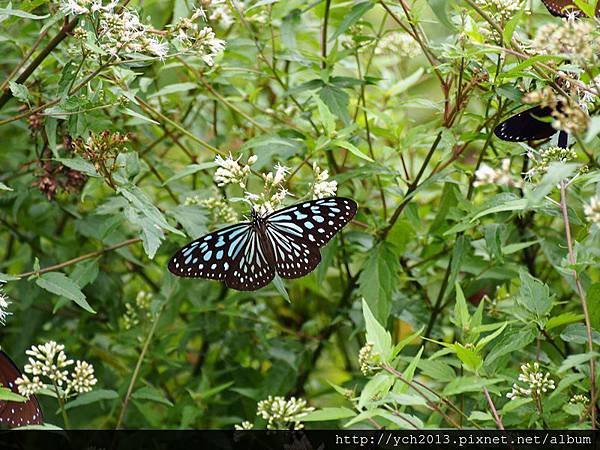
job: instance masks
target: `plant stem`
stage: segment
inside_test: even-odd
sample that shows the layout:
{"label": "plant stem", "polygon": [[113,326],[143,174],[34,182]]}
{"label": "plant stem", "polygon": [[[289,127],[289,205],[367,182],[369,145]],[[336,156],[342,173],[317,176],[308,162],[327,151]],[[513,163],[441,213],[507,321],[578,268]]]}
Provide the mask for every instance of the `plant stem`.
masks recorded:
{"label": "plant stem", "polygon": [[103,254],[141,241],[141,238],[132,238],[97,251],[91,252],[63,262],[55,265],[49,266],[38,271],[31,271],[22,273],[14,276],[22,278],[34,275],[39,275],[45,273],[50,272],[75,264],[84,260],[93,258]]}
{"label": "plant stem", "polygon": [[60,394],[57,384],[53,380],[53,384],[59,405],[65,428],[65,429],[69,429],[70,425],[67,413],[65,407],[65,405],[64,400]]}
{"label": "plant stem", "polygon": [[158,311],[147,336],[138,359],[124,399],[122,408],[116,425],[116,429],[121,429],[124,418],[134,386],[140,371],[142,363],[149,347],[149,345],[155,332],[164,308],[164,302]]}
{"label": "plant stem", "polygon": [[[78,18],[74,18],[73,20],[64,24],[57,35],[46,45],[38,55],[15,80],[15,83],[22,84],[44,60],[68,35],[75,27],[78,22]],[[0,110],[12,97],[12,92],[5,88],[4,91],[0,97]],[[8,80],[4,82],[8,84],[9,78]]]}
{"label": "plant stem", "polygon": [[[596,395],[595,380],[596,376],[595,371],[595,359],[593,356],[593,347],[592,328],[589,313],[587,306],[585,291],[583,289],[577,270],[573,267],[573,275],[577,291],[582,305],[587,337],[588,350],[590,354],[590,399],[591,411],[592,429],[596,430]],[[568,214],[566,187],[564,179],[560,184],[560,204],[564,222],[568,253],[568,260],[570,265],[575,266],[576,262],[574,251]]]}
{"label": "plant stem", "polygon": [[330,12],[331,0],[326,0],[325,7],[321,37],[321,55],[322,59],[321,64],[321,69],[325,70],[327,67],[327,36],[329,17]]}
{"label": "plant stem", "polygon": [[497,425],[500,430],[504,430],[505,429],[501,419],[497,411],[489,393],[488,389],[484,386],[483,389],[484,393],[489,405]]}

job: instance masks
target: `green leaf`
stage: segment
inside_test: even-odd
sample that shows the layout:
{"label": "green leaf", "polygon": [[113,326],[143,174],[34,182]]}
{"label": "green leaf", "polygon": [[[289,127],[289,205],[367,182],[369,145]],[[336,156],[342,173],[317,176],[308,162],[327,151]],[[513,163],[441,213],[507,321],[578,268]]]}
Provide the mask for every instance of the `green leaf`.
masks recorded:
{"label": "green leaf", "polygon": [[50,272],[41,275],[36,281],[36,284],[40,287],[52,293],[71,300],[84,309],[89,312],[95,314],[95,312],[88,303],[85,296],[81,291],[78,284],[60,272]]}
{"label": "green leaf", "polygon": [[169,85],[162,88],[158,91],[148,96],[150,98],[158,97],[181,92],[186,92],[197,88],[199,86],[195,83],[189,82],[179,83]]}
{"label": "green leaf", "polygon": [[[507,322],[504,322],[504,324],[494,332],[484,337],[484,338],[477,342],[476,349],[477,351],[481,351],[485,346],[501,334],[504,330],[508,324]],[[498,324],[493,324],[496,325],[500,325]]]}
{"label": "green leaf", "polygon": [[599,133],[600,135],[600,116],[592,116],[589,123],[584,141],[586,143],[590,143]]}
{"label": "green leaf", "polygon": [[48,18],[51,14],[47,14],[42,16],[35,15],[21,10],[14,9],[0,8],[0,16],[4,15],[11,16],[28,19],[33,20],[43,20]]}
{"label": "green leaf", "polygon": [[489,366],[499,358],[505,355],[521,350],[534,341],[538,333],[537,329],[532,325],[528,326],[522,327],[512,327],[496,342],[494,346],[489,352],[485,360],[486,367]]}
{"label": "green leaf", "polygon": [[84,261],[76,265],[75,269],[72,273],[69,278],[76,282],[80,288],[82,288],[89,284],[94,282],[98,275],[99,271],[98,259],[89,259],[91,260]]}
{"label": "green leaf", "polygon": [[[587,335],[587,330],[584,324],[579,323],[569,325],[564,329],[560,335],[561,339],[566,342],[570,342],[578,344],[587,344],[588,340]],[[597,331],[592,329],[591,331],[593,344],[600,345],[600,335]]]}
{"label": "green leaf", "polygon": [[387,395],[392,386],[395,382],[395,378],[386,372],[379,372],[372,378],[371,378],[363,388],[358,403],[358,408],[362,409],[369,404],[376,398],[382,398]]}
{"label": "green leaf", "polygon": [[282,279],[277,273],[273,279],[273,283],[277,290],[288,303],[291,303],[291,301],[288,293],[284,283]]}
{"label": "green leaf", "polygon": [[356,4],[352,6],[351,10],[345,14],[343,21],[337,29],[329,39],[330,42],[334,40],[342,34],[351,26],[357,22],[366,12],[373,8],[374,4],[370,1],[364,1]]}
{"label": "green leaf", "polygon": [[449,20],[447,12],[448,3],[452,3],[447,0],[427,0],[427,2],[434,13],[439,20],[444,26],[450,30],[454,30],[456,29],[453,23]]}
{"label": "green leaf", "polygon": [[319,116],[320,121],[325,131],[327,136],[331,136],[334,132],[336,127],[335,122],[335,118],[331,112],[328,106],[318,97],[314,96],[314,100],[317,105]]}
{"label": "green leaf", "polygon": [[65,407],[66,410],[86,405],[105,400],[112,400],[120,398],[118,394],[115,390],[110,390],[100,389],[78,395],[76,399],[66,404]]}
{"label": "green leaf", "polygon": [[349,151],[356,156],[360,158],[369,162],[374,162],[370,157],[365,154],[360,150],[352,144],[350,142],[343,140],[335,140],[331,142],[333,143],[332,144],[343,148]]}
{"label": "green leaf", "polygon": [[586,303],[588,307],[589,314],[592,327],[596,329],[596,330],[600,330],[600,283],[593,283],[587,290],[586,299]]}
{"label": "green leaf", "polygon": [[131,395],[132,398],[138,400],[147,400],[173,407],[173,403],[168,400],[161,391],[153,387],[149,386],[146,386],[139,389]]}
{"label": "green leaf", "polygon": [[350,123],[350,116],[348,110],[349,100],[349,96],[346,92],[339,88],[334,86],[326,85],[318,91],[318,95],[331,112],[341,120],[346,125]]}
{"label": "green leaf", "polygon": [[367,302],[363,298],[362,302],[363,314],[365,322],[366,332],[366,342],[373,344],[373,350],[381,356],[382,361],[386,362],[390,358],[392,351],[392,342],[390,333],[379,323],[373,314]]}
{"label": "green leaf", "polygon": [[216,167],[216,163],[211,161],[212,162],[208,162],[200,164],[192,164],[187,166],[183,169],[176,172],[176,174],[171,177],[164,182],[162,186],[167,185],[175,181],[203,170],[210,169]]}
{"label": "green leaf", "polygon": [[557,316],[551,317],[546,323],[544,327],[545,330],[549,330],[564,325],[575,322],[578,322],[584,319],[583,314],[577,314],[573,312],[567,312],[561,314]]}
{"label": "green leaf", "polygon": [[580,165],[573,163],[561,163],[556,162],[551,163],[546,173],[537,187],[526,195],[526,200],[529,207],[533,207],[539,204],[540,201],[553,190],[555,189],[558,184],[568,178],[577,170]]}
{"label": "green leaf", "polygon": [[532,313],[538,318],[543,318],[549,313],[553,306],[550,294],[549,287],[545,284],[533,277],[527,271],[521,271],[520,274],[521,285],[517,299],[517,303]]}
{"label": "green leaf", "polygon": [[303,422],[314,422],[329,421],[343,419],[352,417],[357,414],[353,411],[344,407],[327,407],[309,413],[305,416],[301,417]]}
{"label": "green leaf", "polygon": [[590,352],[582,354],[569,355],[562,363],[557,371],[558,375],[574,368],[580,366],[586,363],[593,357],[597,357],[599,353],[595,352]]}
{"label": "green leaf", "polygon": [[28,399],[18,394],[13,392],[11,389],[6,387],[0,386],[0,401],[5,401],[24,402]]}
{"label": "green leaf", "polygon": [[449,396],[461,394],[467,392],[480,392],[482,388],[506,381],[504,379],[500,378],[485,379],[480,377],[470,376],[466,376],[464,377],[458,377],[446,385],[443,390],[443,394]]}
{"label": "green leaf", "polygon": [[470,221],[473,222],[480,218],[490,214],[501,212],[512,211],[521,211],[525,209],[528,204],[526,199],[519,199],[517,200],[509,200],[501,204],[487,209],[475,215]]}
{"label": "green leaf", "polygon": [[464,367],[468,370],[476,373],[483,364],[482,358],[477,349],[464,346],[459,343],[456,343],[449,346],[449,348],[453,349],[456,354],[463,364]]}
{"label": "green leaf", "polygon": [[515,29],[520,24],[523,19],[525,11],[526,10],[522,9],[513,15],[509,21],[505,24],[503,32],[503,40],[506,46],[510,46]]}
{"label": "green leaf", "polygon": [[24,102],[28,102],[30,98],[30,95],[28,90],[26,86],[12,81],[9,81],[9,87],[13,96],[18,99]]}
{"label": "green leaf", "polygon": [[458,282],[456,282],[455,285],[456,296],[454,312],[453,321],[461,330],[468,330],[470,326],[470,316],[464,294]]}
{"label": "green leaf", "polygon": [[397,380],[394,388],[394,392],[398,394],[402,394],[406,392],[409,387],[409,383],[413,380],[414,374],[424,350],[422,346],[418,352],[412,360],[404,371],[403,376],[404,380]]}
{"label": "green leaf", "polygon": [[56,158],[54,159],[67,167],[85,174],[85,175],[93,177],[98,177],[100,176],[95,169],[94,165],[78,156],[72,158]]}
{"label": "green leaf", "polygon": [[396,275],[400,268],[399,260],[394,251],[394,247],[388,243],[384,242],[379,244],[369,252],[369,255],[364,265],[358,281],[359,285],[359,294],[365,299],[376,318],[382,323],[386,323],[390,312],[392,295],[397,285],[396,280]]}

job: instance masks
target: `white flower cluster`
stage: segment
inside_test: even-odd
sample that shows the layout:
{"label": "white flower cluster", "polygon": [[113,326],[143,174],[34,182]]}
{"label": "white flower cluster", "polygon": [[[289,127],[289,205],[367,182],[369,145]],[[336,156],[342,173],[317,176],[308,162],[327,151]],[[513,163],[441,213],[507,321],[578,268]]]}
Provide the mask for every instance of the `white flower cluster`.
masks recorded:
{"label": "white flower cluster", "polygon": [[337,181],[327,181],[329,178],[329,174],[327,170],[322,170],[315,162],[313,165],[313,169],[315,180],[312,186],[313,198],[315,199],[333,196],[337,193]]}
{"label": "white flower cluster", "polygon": [[304,427],[300,420],[310,412],[314,411],[314,407],[308,407],[307,402],[303,399],[297,399],[293,396],[288,400],[280,396],[270,396],[265,400],[260,401],[257,406],[257,414],[267,421],[267,429],[289,429],[290,427],[295,430],[299,430]]}
{"label": "white flower cluster", "polygon": [[192,197],[187,197],[184,202],[184,205],[188,206],[193,205],[198,205],[207,209],[211,214],[214,223],[232,223],[237,222],[238,216],[234,209],[229,204],[227,201],[220,197],[211,197],[203,199],[198,196],[194,196]]}
{"label": "white flower cluster", "polygon": [[[128,9],[118,7],[118,1],[113,0],[104,5],[102,0],[61,0],[60,9],[64,14],[83,16],[90,16],[90,22],[96,26],[96,44],[103,50],[117,60],[126,55],[141,54],[162,59],[166,58],[171,44],[181,53],[192,53],[200,57],[209,65],[214,65],[214,58],[225,48],[225,41],[217,38],[212,28],[208,26],[200,27],[197,22],[200,18],[206,22],[207,17],[201,8],[194,11],[191,17],[180,18],[177,22],[166,31],[154,30],[151,26],[141,22],[136,12]],[[74,35],[84,41],[89,37],[84,27],[80,26],[74,31]]]}
{"label": "white flower cluster", "polygon": [[238,425],[239,424],[234,425],[234,429],[237,430],[251,430],[255,427],[254,426],[251,422],[247,421],[243,421],[242,423]]}
{"label": "white flower cluster", "polygon": [[408,58],[414,57],[420,54],[420,48],[415,40],[407,33],[394,31],[387,34],[380,39],[376,46],[374,51],[376,55],[390,54]]}
{"label": "white flower cluster", "polygon": [[245,198],[250,202],[260,215],[265,215],[274,211],[283,201],[289,194],[288,190],[284,186],[289,169],[285,166],[276,164],[273,171],[262,175],[264,185],[262,193],[258,195],[246,191]]}
{"label": "white flower cluster", "polygon": [[581,64],[590,64],[597,60],[597,56],[600,52],[600,35],[595,24],[592,22],[577,20],[573,16],[563,20],[559,23],[547,23],[538,28],[536,35],[531,44],[532,49],[538,54],[549,55],[564,55],[574,62]]}
{"label": "white flower cluster", "polygon": [[577,154],[575,150],[571,148],[564,148],[556,146],[551,146],[540,150],[537,154],[532,151],[528,151],[528,157],[533,163],[533,167],[525,175],[526,179],[531,179],[535,176],[545,174],[548,170],[551,163],[566,163],[577,159]]}
{"label": "white flower cluster", "polygon": [[502,160],[501,168],[497,169],[491,167],[484,163],[475,171],[475,180],[473,184],[476,187],[484,185],[500,185],[512,187],[519,187],[521,184],[521,180],[515,178],[510,171],[510,159],[506,158]]}
{"label": "white flower cluster", "polygon": [[492,15],[495,20],[503,21],[507,21],[513,17],[523,6],[525,0],[476,0],[476,4]]}
{"label": "white flower cluster", "polygon": [[245,189],[248,176],[251,170],[250,166],[256,162],[257,158],[256,156],[249,157],[246,165],[239,163],[241,157],[234,159],[231,154],[225,158],[219,155],[216,156],[215,161],[218,167],[214,175],[214,180],[218,187],[222,187],[231,184],[237,184],[243,189]]}
{"label": "white flower cluster", "polygon": [[208,20],[212,23],[218,23],[224,27],[229,27],[234,21],[231,11],[227,4],[226,0],[201,0],[201,5],[209,11],[208,16]]}
{"label": "white flower cluster", "polygon": [[372,343],[366,343],[360,350],[358,355],[358,359],[360,367],[361,373],[365,376],[369,376],[373,375],[376,370],[380,368],[380,357],[379,353],[373,351],[374,347]]}
{"label": "white flower cluster", "polygon": [[12,303],[7,295],[0,289],[0,324],[5,326],[6,322],[6,318],[10,315],[12,315],[12,313],[8,311],[8,306]]}
{"label": "white flower cluster", "polygon": [[596,224],[600,224],[600,196],[595,196],[590,199],[589,203],[584,206],[584,213],[588,221]]}
{"label": "white flower cluster", "polygon": [[535,398],[539,398],[548,391],[555,389],[555,384],[548,372],[544,373],[540,370],[540,366],[538,362],[534,362],[521,365],[521,372],[519,375],[518,380],[527,384],[527,387],[523,387],[515,383],[513,384],[512,391],[507,394],[507,398],[512,399],[527,397]]}
{"label": "white flower cluster", "polygon": [[151,302],[153,295],[143,290],[138,292],[134,305],[129,302],[125,302],[125,312],[122,318],[123,323],[123,327],[127,330],[139,325],[141,315],[147,319],[151,319],[152,315],[150,310]]}
{"label": "white flower cluster", "polygon": [[[96,383],[93,366],[84,361],[77,361],[73,370],[70,374],[66,367],[73,365],[74,361],[68,358],[64,352],[64,345],[58,344],[53,340],[37,346],[34,345],[26,351],[29,361],[24,368],[25,374],[15,380],[20,394],[28,397],[49,386],[42,380],[43,376],[57,389],[65,385],[64,393],[65,397],[71,393],[80,393],[89,392]],[[26,374],[32,375],[30,379]]]}

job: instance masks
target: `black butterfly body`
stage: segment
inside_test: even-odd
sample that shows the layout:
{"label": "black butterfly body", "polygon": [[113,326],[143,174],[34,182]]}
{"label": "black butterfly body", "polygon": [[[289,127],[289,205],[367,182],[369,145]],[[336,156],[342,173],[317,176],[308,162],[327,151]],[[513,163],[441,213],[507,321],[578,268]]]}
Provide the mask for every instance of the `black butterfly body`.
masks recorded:
{"label": "black butterfly body", "polygon": [[[584,14],[576,5],[572,0],[542,0],[542,1],[550,13],[555,16],[560,17],[566,17],[570,14],[573,14],[577,17],[584,15]],[[595,13],[597,17],[600,17],[600,2],[598,2],[596,8]]]}
{"label": "black butterfly body", "polygon": [[546,120],[551,118],[552,110],[550,107],[537,106],[526,110],[511,117],[498,125],[494,131],[497,137],[505,141],[518,142],[546,139],[551,137],[559,131],[553,127],[551,122]]}
{"label": "black butterfly body", "polygon": [[[10,428],[43,423],[43,415],[38,400],[33,394],[26,402],[0,401],[0,427],[10,427]],[[22,375],[19,369],[6,353],[0,350],[0,382],[3,387],[11,389],[15,393],[19,394],[15,380]]]}
{"label": "black butterfly body", "polygon": [[357,210],[357,205],[353,200],[340,197],[332,197],[298,203],[263,216],[252,210],[251,220],[226,227],[201,237],[180,249],[169,261],[168,268],[173,274],[183,277],[204,278],[224,281],[229,288],[244,291],[256,290],[270,283],[277,273],[281,277],[290,279],[302,277],[316,268],[321,259],[319,248],[323,246],[342,228],[353,218]]}

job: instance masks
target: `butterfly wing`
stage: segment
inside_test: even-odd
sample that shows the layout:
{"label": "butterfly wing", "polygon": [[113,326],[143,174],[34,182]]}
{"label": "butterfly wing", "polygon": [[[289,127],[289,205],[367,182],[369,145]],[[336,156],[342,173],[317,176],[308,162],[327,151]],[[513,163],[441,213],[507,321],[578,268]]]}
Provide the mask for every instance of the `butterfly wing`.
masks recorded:
{"label": "butterfly wing", "polygon": [[545,122],[537,118],[551,117],[552,109],[549,107],[536,106],[515,115],[511,117],[497,126],[494,131],[497,137],[505,141],[518,142],[546,139],[554,135],[557,131],[550,122]]}
{"label": "butterfly wing", "polygon": [[297,204],[272,213],[267,219],[267,237],[273,249],[277,273],[284,278],[296,278],[304,276],[314,270],[321,260],[319,248],[327,244],[331,238],[353,218],[357,210],[357,205],[353,200],[340,197],[331,197]]}
{"label": "butterfly wing", "polygon": [[[0,401],[0,426],[7,426],[11,428],[43,423],[43,415],[38,400],[33,394],[26,402]],[[0,351],[0,382],[2,386],[10,389],[15,393],[19,394],[15,380],[22,375],[20,371],[12,360],[2,351]]]}
{"label": "butterfly wing", "polygon": [[251,237],[252,227],[250,222],[244,222],[226,227],[201,237],[178,250],[168,263],[168,268],[171,273],[181,277],[204,278],[216,280],[225,280],[235,261],[239,259]]}
{"label": "butterfly wing", "polygon": [[[550,13],[555,16],[560,17],[567,17],[569,13],[575,14],[578,17],[583,15],[583,13],[579,7],[571,0],[542,0],[542,1]],[[600,1],[596,7],[596,16],[600,18]]]}
{"label": "butterfly wing", "polygon": [[236,256],[231,268],[225,279],[226,285],[231,288],[242,291],[253,291],[265,286],[271,282],[275,275],[275,263],[273,260],[273,251],[264,235],[256,229],[251,228],[244,246]]}

